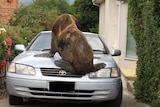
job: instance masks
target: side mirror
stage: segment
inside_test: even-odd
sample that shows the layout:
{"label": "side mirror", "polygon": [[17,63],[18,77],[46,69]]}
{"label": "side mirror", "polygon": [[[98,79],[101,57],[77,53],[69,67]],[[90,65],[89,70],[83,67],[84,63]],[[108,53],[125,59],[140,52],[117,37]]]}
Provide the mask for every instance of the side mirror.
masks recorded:
{"label": "side mirror", "polygon": [[113,51],[112,49],[111,55],[114,56],[120,56],[121,55],[121,51],[118,49],[114,49]]}
{"label": "side mirror", "polygon": [[22,44],[19,44],[15,45],[15,50],[20,51],[24,51],[25,50],[25,46]]}

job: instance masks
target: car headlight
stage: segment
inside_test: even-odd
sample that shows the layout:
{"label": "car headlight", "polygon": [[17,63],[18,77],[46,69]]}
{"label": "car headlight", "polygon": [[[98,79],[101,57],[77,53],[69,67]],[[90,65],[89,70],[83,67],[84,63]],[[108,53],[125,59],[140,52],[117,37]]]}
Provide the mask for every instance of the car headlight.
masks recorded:
{"label": "car headlight", "polygon": [[95,72],[91,72],[89,75],[89,77],[94,78],[98,78],[107,77],[109,78],[112,77],[110,78],[115,77],[119,77],[119,74],[117,68],[105,68],[101,69]]}
{"label": "car headlight", "polygon": [[35,69],[32,67],[27,65],[19,64],[11,63],[9,67],[8,72],[14,72],[20,74],[26,74],[31,75],[35,75]]}

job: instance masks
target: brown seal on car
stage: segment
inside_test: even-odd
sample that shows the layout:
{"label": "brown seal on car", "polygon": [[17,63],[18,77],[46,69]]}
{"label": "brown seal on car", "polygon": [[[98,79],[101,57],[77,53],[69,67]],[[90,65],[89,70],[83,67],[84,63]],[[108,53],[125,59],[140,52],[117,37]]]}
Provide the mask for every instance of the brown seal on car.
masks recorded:
{"label": "brown seal on car", "polygon": [[55,64],[65,70],[71,72],[75,74],[84,74],[90,72],[94,72],[106,66],[104,63],[93,64],[93,52],[91,47],[87,41],[86,37],[83,34],[79,29],[78,24],[78,23],[75,17],[70,14],[61,14],[56,20],[53,26],[52,31],[51,49],[51,53],[54,56],[55,53],[58,52],[62,58],[62,60],[59,60],[55,61]]}

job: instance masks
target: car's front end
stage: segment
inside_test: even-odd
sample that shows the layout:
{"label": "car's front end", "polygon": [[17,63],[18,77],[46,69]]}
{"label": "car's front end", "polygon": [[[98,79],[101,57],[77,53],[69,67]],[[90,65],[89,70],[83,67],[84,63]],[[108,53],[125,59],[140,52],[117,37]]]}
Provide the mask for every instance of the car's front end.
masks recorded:
{"label": "car's front end", "polygon": [[[54,64],[54,61],[59,59],[61,58],[57,52],[54,57],[35,57],[36,54],[42,54],[40,53],[50,52],[48,51],[27,51],[25,50],[14,59],[11,63],[8,70],[6,78],[6,83],[8,92],[10,96],[10,104],[18,104],[24,100],[21,99],[25,98],[40,99],[49,99],[57,101],[57,100],[62,101],[73,101],[82,102],[80,101],[89,102],[101,102],[110,100],[114,100],[121,96],[122,88],[121,72],[119,68],[114,60],[110,54],[102,54],[102,52],[98,52],[94,53],[94,63],[98,63],[102,62],[106,64],[106,67],[96,72],[92,72],[84,75],[75,75],[65,71],[58,67]],[[19,102],[14,102],[15,97],[16,98],[17,98]]]}

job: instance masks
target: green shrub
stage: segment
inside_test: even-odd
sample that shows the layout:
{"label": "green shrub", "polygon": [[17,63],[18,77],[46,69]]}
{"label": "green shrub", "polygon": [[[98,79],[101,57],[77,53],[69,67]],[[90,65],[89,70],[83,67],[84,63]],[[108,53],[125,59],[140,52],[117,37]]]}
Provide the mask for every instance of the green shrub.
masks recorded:
{"label": "green shrub", "polygon": [[156,100],[152,102],[152,107],[160,107],[160,98],[158,99],[156,99]]}
{"label": "green shrub", "polygon": [[5,40],[5,35],[2,33],[0,33],[0,66],[5,59],[6,57],[6,51],[7,47],[4,40]]}
{"label": "green shrub", "polygon": [[10,61],[18,54],[15,50],[15,48],[14,50],[16,44],[26,44],[26,40],[22,37],[20,35],[22,31],[20,30],[18,33],[19,27],[13,27],[6,25],[5,26],[6,32],[0,33],[0,68],[1,70],[4,66],[5,68],[6,61]]}
{"label": "green shrub", "polygon": [[[138,59],[137,64],[136,75],[137,73],[137,79],[134,84],[135,90],[135,97],[136,99],[149,104],[152,105],[154,101],[156,105],[159,104],[159,96],[158,92],[160,89],[160,22],[160,10],[160,4],[159,0],[128,0],[128,5],[129,9],[128,14],[128,18],[129,24],[131,28],[131,32],[134,37],[136,41],[136,46]],[[156,107],[160,107],[158,106],[153,106]]]}

